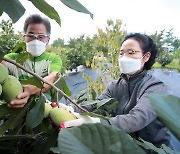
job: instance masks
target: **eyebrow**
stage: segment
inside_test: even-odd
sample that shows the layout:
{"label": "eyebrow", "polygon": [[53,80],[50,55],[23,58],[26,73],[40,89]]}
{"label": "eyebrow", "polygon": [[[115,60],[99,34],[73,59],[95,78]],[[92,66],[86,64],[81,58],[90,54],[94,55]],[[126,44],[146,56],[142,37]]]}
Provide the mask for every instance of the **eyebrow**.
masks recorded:
{"label": "eyebrow", "polygon": [[[34,34],[34,32],[30,32],[32,31],[28,32],[30,34]],[[43,33],[37,33],[40,34],[45,34]]]}

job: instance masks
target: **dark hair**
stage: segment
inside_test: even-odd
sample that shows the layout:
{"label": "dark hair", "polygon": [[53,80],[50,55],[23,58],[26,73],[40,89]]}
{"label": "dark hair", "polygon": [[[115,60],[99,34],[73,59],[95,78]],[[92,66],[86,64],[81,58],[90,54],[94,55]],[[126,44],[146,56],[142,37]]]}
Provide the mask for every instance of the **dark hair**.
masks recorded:
{"label": "dark hair", "polygon": [[36,14],[32,14],[34,15],[30,15],[25,21],[24,26],[24,30],[23,28],[25,34],[27,30],[27,29],[30,24],[41,24],[41,23],[45,25],[47,34],[48,35],[50,36],[51,30],[51,26],[49,20],[46,18],[42,18],[40,15]]}
{"label": "dark hair", "polygon": [[156,57],[158,52],[158,49],[156,45],[152,39],[152,38],[147,35],[138,33],[132,33],[130,34],[129,34],[126,36],[125,37],[122,42],[122,43],[128,39],[132,38],[133,39],[139,42],[140,46],[143,51],[143,55],[148,52],[152,53],[151,54],[149,60],[145,63],[144,67],[146,70],[150,70],[152,66],[155,62]]}

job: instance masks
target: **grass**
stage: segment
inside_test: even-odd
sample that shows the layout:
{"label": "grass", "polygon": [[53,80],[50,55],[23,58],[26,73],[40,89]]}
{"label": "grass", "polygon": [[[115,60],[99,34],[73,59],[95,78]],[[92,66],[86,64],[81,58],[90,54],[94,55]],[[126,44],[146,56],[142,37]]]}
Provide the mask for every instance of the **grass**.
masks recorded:
{"label": "grass", "polygon": [[[173,59],[173,61],[169,64],[164,67],[166,68],[179,70],[177,71],[180,71],[180,59]],[[155,62],[155,63],[152,67],[152,69],[157,68],[162,68],[161,64],[157,62]]]}
{"label": "grass", "polygon": [[152,67],[153,69],[156,68],[161,68],[162,67],[160,63],[157,62],[156,61]]}
{"label": "grass", "polygon": [[180,59],[173,59],[173,61],[171,63],[166,66],[166,67],[171,69],[175,69],[179,71],[180,71]]}

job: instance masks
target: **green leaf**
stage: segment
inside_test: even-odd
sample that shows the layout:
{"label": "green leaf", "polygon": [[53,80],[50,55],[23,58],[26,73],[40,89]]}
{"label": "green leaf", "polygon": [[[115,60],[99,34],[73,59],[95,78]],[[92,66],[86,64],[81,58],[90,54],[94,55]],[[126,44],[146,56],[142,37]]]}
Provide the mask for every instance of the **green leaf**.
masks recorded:
{"label": "green leaf", "polygon": [[158,115],[158,116],[163,123],[173,132],[176,137],[180,140],[180,106],[180,98],[177,97],[172,95],[165,95],[155,94],[151,94],[149,97],[153,107],[154,107]]}
{"label": "green leaf", "polygon": [[164,144],[161,145],[163,146],[161,146],[166,153],[169,153],[172,154],[176,152],[171,149],[171,148]]}
{"label": "green leaf", "polygon": [[0,16],[1,16],[3,12],[0,8]]}
{"label": "green leaf", "polygon": [[61,26],[61,20],[56,10],[45,1],[43,0],[30,0],[37,9],[39,9],[39,10],[50,18],[53,19]]}
{"label": "green leaf", "polygon": [[0,100],[0,105],[7,104],[4,100]]}
{"label": "green leaf", "polygon": [[57,142],[58,132],[57,128],[56,128],[50,133],[52,134],[49,134],[46,140],[42,143],[41,144],[41,145],[36,148],[32,153],[38,153],[36,154],[40,153],[38,154],[43,153],[41,154],[45,153],[44,154],[49,152],[51,147],[55,146],[56,142]]}
{"label": "green leaf", "polygon": [[32,77],[26,80],[20,80],[20,83],[24,85],[29,85],[27,84],[34,85],[39,88],[41,89],[45,88],[44,87],[41,81],[41,80],[36,77]]}
{"label": "green leaf", "polygon": [[5,54],[4,50],[0,45],[0,63],[3,59]]}
{"label": "green leaf", "polygon": [[36,146],[40,145],[43,140],[47,135],[41,132],[41,133],[36,134],[32,135],[27,134],[25,135],[4,135],[0,137],[0,149],[1,153],[17,153],[22,154],[27,153],[31,153],[32,149],[36,148]]}
{"label": "green leaf", "polygon": [[25,134],[27,135],[10,135],[2,136],[0,137],[0,141],[1,141],[8,140],[6,141],[13,140],[18,140],[22,139],[31,138],[33,139],[36,135],[31,135]]}
{"label": "green leaf", "polygon": [[30,103],[27,103],[24,107],[20,109],[19,114],[17,114],[17,115],[11,124],[10,129],[12,129],[12,130],[16,128],[22,121],[24,117],[26,114],[27,110],[30,105]]}
{"label": "green leaf", "polygon": [[76,11],[81,12],[86,14],[90,14],[90,16],[93,20],[93,14],[79,2],[76,0],[60,0],[63,4],[72,9]]}
{"label": "green leaf", "polygon": [[[81,103],[79,104],[82,106],[86,106],[90,105],[97,104],[102,101],[97,100],[93,101],[94,100],[87,100],[89,101],[84,101]],[[105,101],[105,100],[104,99],[104,101]]]}
{"label": "green leaf", "polygon": [[84,97],[85,94],[86,96],[87,89],[83,89],[77,94],[76,99],[79,100],[83,97]]}
{"label": "green leaf", "polygon": [[[62,91],[68,96],[72,95],[71,94],[71,92],[68,87],[66,83],[66,82],[63,77],[61,77],[53,84]],[[62,94],[58,92],[58,98],[60,99],[64,96]]]}
{"label": "green leaf", "polygon": [[95,100],[96,98],[96,93],[94,89],[93,88],[91,93],[92,97],[92,100]]}
{"label": "green leaf", "polygon": [[107,98],[109,99],[98,100],[94,101],[90,100],[91,101],[85,101],[80,104],[81,106],[85,106],[90,105],[97,104],[97,108],[98,108],[104,105],[105,104],[110,102],[111,103],[116,99],[112,98]]}
{"label": "green leaf", "polygon": [[105,110],[105,107],[107,111],[108,110],[117,106],[118,102],[116,99],[112,98],[107,98],[109,99],[105,99],[101,100],[98,104],[97,102],[97,108],[101,108],[100,107],[102,108],[102,106]]}
{"label": "green leaf", "polygon": [[99,111],[102,110],[105,112],[106,111],[108,111],[109,114],[114,114],[114,111],[115,113],[118,105],[118,101],[116,99],[112,98],[110,98],[106,99],[93,101],[85,101],[79,104],[82,106],[86,106],[95,104],[95,106]]}
{"label": "green leaf", "polygon": [[59,148],[57,147],[51,147],[50,150],[51,151],[54,153],[60,154],[59,153]]}
{"label": "green leaf", "polygon": [[152,151],[156,152],[160,154],[166,154],[166,153],[163,149],[159,148],[158,148],[151,143],[146,141],[142,139],[141,140],[140,138],[141,142],[137,140],[135,140],[137,144],[145,149],[150,150],[154,150]]}
{"label": "green leaf", "polygon": [[93,154],[91,153],[100,154],[98,153],[108,154],[112,153],[114,154],[118,154],[122,153],[127,154],[138,154],[145,153],[134,141],[129,135],[125,133],[121,130],[115,127],[99,124],[85,124],[80,126],[66,129],[61,129],[58,136],[58,145],[60,153],[71,154],[77,153],[80,154]]}
{"label": "green leaf", "polygon": [[12,53],[16,53],[14,52],[19,53],[26,50],[25,49],[26,47],[25,42],[21,42],[17,44],[16,45],[12,51]]}
{"label": "green leaf", "polygon": [[3,135],[6,131],[10,129],[12,122],[16,119],[16,115],[14,115],[14,116],[4,122],[3,123],[0,127],[0,135]]}
{"label": "green leaf", "polygon": [[39,99],[36,103],[35,105],[30,111],[27,115],[26,120],[26,122],[25,123],[28,128],[33,128],[39,125],[42,121],[44,117],[44,106],[45,100],[44,96],[41,95]]}
{"label": "green leaf", "polygon": [[8,104],[2,104],[4,105],[0,105],[0,118],[2,116],[14,114],[18,113],[21,109],[17,108],[11,108],[6,105]]}
{"label": "green leaf", "polygon": [[26,52],[25,52],[21,54],[20,53],[17,59],[16,58],[16,62],[22,64],[30,57],[31,57],[30,53]]}
{"label": "green leaf", "polygon": [[109,118],[103,116],[92,112],[84,112],[80,115],[87,115],[92,117],[96,117],[104,120],[109,120]]}
{"label": "green leaf", "polygon": [[25,8],[23,6],[19,1],[20,0],[1,0],[0,3],[0,9],[8,14],[11,19],[12,19],[13,23],[14,23],[19,20],[20,17],[24,14],[25,10]]}
{"label": "green leaf", "polygon": [[80,91],[76,96],[76,103],[79,104],[85,101],[87,101],[87,96],[88,98],[87,94],[88,95],[87,91],[89,90],[86,89],[84,89]]}

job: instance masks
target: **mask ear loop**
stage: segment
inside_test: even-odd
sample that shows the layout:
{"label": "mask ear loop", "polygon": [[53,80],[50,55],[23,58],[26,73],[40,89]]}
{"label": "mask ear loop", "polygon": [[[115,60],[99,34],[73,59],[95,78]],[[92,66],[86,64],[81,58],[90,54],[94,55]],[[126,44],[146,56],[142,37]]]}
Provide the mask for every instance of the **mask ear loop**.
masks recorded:
{"label": "mask ear loop", "polygon": [[46,44],[46,48],[48,46],[50,39],[49,35],[48,38],[47,42],[45,42]]}
{"label": "mask ear loop", "polygon": [[[139,59],[141,60],[147,55],[145,54]],[[142,66],[145,67],[142,65],[145,65],[146,62],[144,62],[144,64],[142,64],[142,61],[141,64],[141,68]]]}

